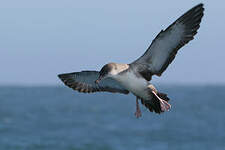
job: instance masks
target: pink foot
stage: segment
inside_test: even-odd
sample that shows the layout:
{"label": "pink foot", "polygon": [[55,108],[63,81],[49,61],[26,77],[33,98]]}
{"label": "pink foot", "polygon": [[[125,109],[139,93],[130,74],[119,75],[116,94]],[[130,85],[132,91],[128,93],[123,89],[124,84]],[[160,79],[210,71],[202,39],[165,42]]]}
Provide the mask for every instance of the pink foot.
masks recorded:
{"label": "pink foot", "polygon": [[167,101],[161,99],[160,101],[161,111],[165,112],[163,111],[170,111],[168,110],[172,107],[171,106]]}
{"label": "pink foot", "polygon": [[139,106],[138,99],[137,97],[136,100],[136,109],[135,116],[138,118],[142,116],[142,114]]}
{"label": "pink foot", "polygon": [[155,91],[152,91],[153,94],[157,97],[160,102],[161,110],[162,112],[166,111],[170,111],[169,110],[171,107],[171,105],[166,101],[162,99],[157,95]]}
{"label": "pink foot", "polygon": [[142,116],[142,114],[140,110],[141,109],[137,110],[136,109],[135,116],[138,118]]}

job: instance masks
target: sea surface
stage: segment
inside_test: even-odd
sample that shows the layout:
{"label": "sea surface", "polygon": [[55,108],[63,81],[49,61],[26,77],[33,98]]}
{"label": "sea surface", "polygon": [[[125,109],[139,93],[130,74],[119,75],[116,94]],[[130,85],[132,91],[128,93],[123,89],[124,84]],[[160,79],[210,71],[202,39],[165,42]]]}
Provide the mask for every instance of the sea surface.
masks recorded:
{"label": "sea surface", "polygon": [[142,106],[141,107],[143,115],[140,119],[135,118],[134,114],[135,110],[135,98],[132,94],[127,95],[106,93],[86,94],[82,94],[65,87],[36,87],[4,86],[0,87],[0,150],[225,150],[225,86],[171,86],[167,85],[157,87],[163,92],[167,93],[171,100],[172,108],[171,110],[160,115],[152,113]]}

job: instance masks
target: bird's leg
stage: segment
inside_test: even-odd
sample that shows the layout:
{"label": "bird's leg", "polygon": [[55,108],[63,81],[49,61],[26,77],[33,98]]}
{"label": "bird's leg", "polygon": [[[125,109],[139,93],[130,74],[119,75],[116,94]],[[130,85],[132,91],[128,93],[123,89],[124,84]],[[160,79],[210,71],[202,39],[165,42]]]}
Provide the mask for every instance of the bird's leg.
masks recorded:
{"label": "bird's leg", "polygon": [[141,111],[139,106],[138,97],[136,97],[136,110],[135,115],[137,118],[141,117]]}
{"label": "bird's leg", "polygon": [[168,111],[171,107],[171,105],[166,101],[160,98],[155,91],[152,91],[153,94],[157,97],[160,102],[161,110],[161,111],[165,112],[163,111]]}

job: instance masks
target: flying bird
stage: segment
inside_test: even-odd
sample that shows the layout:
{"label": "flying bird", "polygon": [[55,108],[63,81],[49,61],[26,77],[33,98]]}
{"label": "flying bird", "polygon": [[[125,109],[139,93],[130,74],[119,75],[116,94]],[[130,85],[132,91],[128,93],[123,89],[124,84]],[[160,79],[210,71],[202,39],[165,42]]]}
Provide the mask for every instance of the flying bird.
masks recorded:
{"label": "flying bird", "polygon": [[101,92],[107,92],[127,94],[130,92],[136,96],[136,110],[135,114],[136,118],[141,117],[141,111],[139,105],[139,100],[141,100],[141,103],[151,111],[159,114],[169,110],[172,106],[167,102],[170,100],[167,95],[167,94],[160,92],[149,82],[153,75],[161,76],[163,72],[167,69],[168,65],[173,61],[179,49],[192,40],[197,33],[197,31],[200,27],[200,23],[202,19],[204,9],[202,4],[198,4],[180,17],[173,23],[167,28],[159,33],[145,52],[141,57],[129,64],[107,63],[109,64],[104,65],[100,71],[85,71],[59,74],[58,77],[63,81],[65,85],[71,88],[80,92],[86,93]]}

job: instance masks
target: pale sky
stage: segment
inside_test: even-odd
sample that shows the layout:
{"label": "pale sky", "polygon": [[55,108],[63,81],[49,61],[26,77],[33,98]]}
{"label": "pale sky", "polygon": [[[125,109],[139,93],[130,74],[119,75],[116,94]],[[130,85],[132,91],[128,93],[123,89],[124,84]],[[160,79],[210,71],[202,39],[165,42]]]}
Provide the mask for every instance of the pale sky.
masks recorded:
{"label": "pale sky", "polygon": [[168,26],[185,12],[202,1],[205,5],[205,15],[203,18],[200,29],[195,39],[182,48],[173,62],[159,79],[158,77],[153,78],[153,82],[179,84],[212,84],[225,83],[225,69],[224,65],[225,51],[224,47],[225,23],[225,1],[201,0],[191,0],[185,1],[177,0],[169,1],[161,0],[155,1],[145,0],[139,1],[135,0],[115,0],[111,1],[101,0],[40,0],[36,1],[28,0],[9,0],[0,2],[0,85],[62,85],[57,76],[59,73],[72,72],[84,70],[99,70],[105,64],[109,62],[127,63],[131,62],[143,54],[151,42],[160,31]]}

